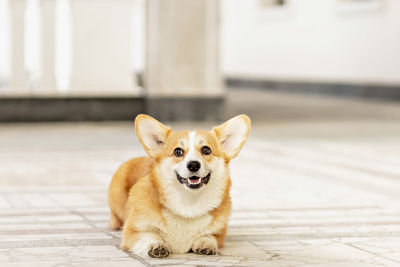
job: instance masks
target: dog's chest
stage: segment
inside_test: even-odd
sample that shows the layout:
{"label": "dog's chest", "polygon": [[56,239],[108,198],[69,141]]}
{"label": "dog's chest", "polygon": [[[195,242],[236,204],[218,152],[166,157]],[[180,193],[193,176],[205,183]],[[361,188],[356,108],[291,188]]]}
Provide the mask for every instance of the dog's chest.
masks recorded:
{"label": "dog's chest", "polygon": [[173,253],[183,253],[188,252],[191,248],[194,242],[201,236],[209,233],[209,229],[212,218],[209,214],[194,218],[186,219],[169,211],[165,209],[163,211],[163,216],[165,220],[166,226],[160,234],[163,239],[170,247]]}

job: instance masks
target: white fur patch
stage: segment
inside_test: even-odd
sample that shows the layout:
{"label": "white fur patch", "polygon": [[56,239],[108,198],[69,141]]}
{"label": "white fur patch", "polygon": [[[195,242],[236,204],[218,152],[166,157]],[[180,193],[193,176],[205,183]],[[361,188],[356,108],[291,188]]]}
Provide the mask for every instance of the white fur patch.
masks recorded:
{"label": "white fur patch", "polygon": [[193,151],[195,147],[195,143],[196,133],[195,131],[190,131],[189,136],[189,146],[190,150],[192,150]]}
{"label": "white fur patch", "polygon": [[190,131],[188,137],[189,141],[188,144],[188,151],[183,161],[177,167],[177,171],[181,177],[188,178],[189,176],[193,176],[193,173],[188,170],[187,166],[188,162],[192,161],[196,161],[200,162],[201,167],[200,168],[195,174],[196,176],[203,177],[207,176],[209,172],[208,171],[205,167],[202,159],[198,154],[196,151],[196,132],[194,131]]}
{"label": "white fur patch", "polygon": [[166,200],[165,206],[176,214],[186,218],[194,218],[205,214],[219,206],[222,200],[223,195],[228,179],[229,174],[227,169],[225,167],[224,158],[215,158],[209,163],[207,167],[203,167],[207,174],[211,171],[211,176],[209,182],[198,189],[190,189],[183,185],[177,180],[175,170],[174,164],[171,158],[167,158],[161,161],[160,167],[157,170]]}
{"label": "white fur patch", "polygon": [[212,221],[212,217],[208,214],[203,215],[199,217],[195,218],[187,219],[175,214],[164,208],[163,212],[163,216],[166,222],[166,228],[161,230],[160,234],[163,239],[170,247],[173,253],[185,253],[189,251],[197,239],[202,236],[210,234],[210,230],[209,225]]}

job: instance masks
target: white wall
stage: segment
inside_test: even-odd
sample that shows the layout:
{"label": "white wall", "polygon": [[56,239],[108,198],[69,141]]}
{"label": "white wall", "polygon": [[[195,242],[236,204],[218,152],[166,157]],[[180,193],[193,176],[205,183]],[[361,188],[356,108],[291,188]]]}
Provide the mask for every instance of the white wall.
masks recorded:
{"label": "white wall", "polygon": [[317,81],[357,82],[368,83],[400,84],[400,0],[374,0],[362,6],[362,2],[352,10],[352,6],[343,6],[339,0],[294,0],[288,1],[287,7],[280,10],[274,9],[262,8],[260,0],[223,0],[221,9],[222,29],[222,67],[225,74],[229,76],[240,76],[270,79]]}
{"label": "white wall", "polygon": [[[262,8],[262,0],[221,0],[220,18],[221,22],[221,62],[223,74],[227,76],[240,76],[267,79],[365,83],[388,84],[400,85],[400,0],[364,0],[367,4],[363,7],[362,2],[352,11],[340,4],[341,0],[288,0],[287,8],[279,9]],[[133,61],[135,71],[143,70],[145,45],[144,34],[144,21],[143,17],[145,0],[133,0],[137,9],[133,20],[136,24]],[[7,3],[11,0],[0,0],[0,81],[8,77],[10,72],[7,23]]]}

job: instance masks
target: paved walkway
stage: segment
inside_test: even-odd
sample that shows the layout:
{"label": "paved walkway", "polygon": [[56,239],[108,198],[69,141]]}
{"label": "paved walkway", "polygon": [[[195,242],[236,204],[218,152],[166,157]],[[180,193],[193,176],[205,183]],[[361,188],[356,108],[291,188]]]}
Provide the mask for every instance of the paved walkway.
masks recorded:
{"label": "paved walkway", "polygon": [[[232,162],[233,187],[232,191],[234,208],[225,247],[218,256],[201,256],[193,254],[173,255],[166,259],[144,259],[118,249],[121,233],[107,230],[108,212],[106,200],[106,189],[112,174],[120,163],[132,156],[144,155],[132,128],[128,123],[43,124],[0,125],[0,266],[199,266],[400,266],[400,137],[400,123],[395,118],[383,120],[378,119],[365,120],[298,121],[294,120],[256,122],[249,140],[239,157]],[[178,124],[178,128],[211,126]],[[374,112],[366,104],[364,113]]]}

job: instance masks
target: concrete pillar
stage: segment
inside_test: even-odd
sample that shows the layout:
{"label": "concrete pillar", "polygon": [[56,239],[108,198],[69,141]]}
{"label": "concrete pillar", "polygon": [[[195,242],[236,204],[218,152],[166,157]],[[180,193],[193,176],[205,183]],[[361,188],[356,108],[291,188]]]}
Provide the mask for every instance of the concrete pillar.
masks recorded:
{"label": "concrete pillar", "polygon": [[25,38],[24,34],[25,26],[25,22],[24,18],[26,6],[26,0],[13,0],[9,2],[10,11],[11,33],[11,72],[9,86],[9,93],[18,95],[25,94],[25,95],[29,93],[29,88],[28,75],[25,68],[25,54],[24,50]]}
{"label": "concrete pillar", "polygon": [[224,91],[221,85],[221,77],[219,69],[219,39],[218,30],[219,26],[218,13],[219,1],[211,0],[200,1],[196,0],[149,0],[147,8],[148,23],[147,28],[147,53],[146,86],[150,96],[221,96]]}
{"label": "concrete pillar", "polygon": [[[175,120],[182,116],[186,119],[190,119],[194,116],[198,116],[198,112],[215,116],[216,112],[213,106],[221,104],[219,100],[212,104],[216,99],[223,99],[224,91],[219,65],[219,1],[211,0],[147,0],[147,43],[145,85],[150,99],[168,97],[166,106],[162,105],[163,100],[150,101],[149,112],[161,116],[165,119]],[[196,98],[203,98],[198,104],[204,107],[196,106]],[[176,106],[185,107],[174,110]],[[179,104],[175,101],[186,102]],[[205,110],[205,106],[210,110]],[[194,119],[202,119],[198,117]]]}
{"label": "concrete pillar", "polygon": [[131,35],[132,19],[132,0],[71,0],[72,32],[72,61],[71,86],[69,93],[75,95],[127,95],[135,93],[134,86],[134,78],[131,60],[132,48]]}
{"label": "concrete pillar", "polygon": [[56,0],[40,0],[41,16],[41,47],[42,63],[41,78],[39,84],[39,94],[57,94],[55,71],[55,14]]}

